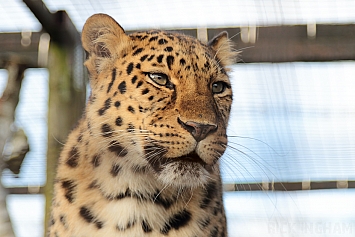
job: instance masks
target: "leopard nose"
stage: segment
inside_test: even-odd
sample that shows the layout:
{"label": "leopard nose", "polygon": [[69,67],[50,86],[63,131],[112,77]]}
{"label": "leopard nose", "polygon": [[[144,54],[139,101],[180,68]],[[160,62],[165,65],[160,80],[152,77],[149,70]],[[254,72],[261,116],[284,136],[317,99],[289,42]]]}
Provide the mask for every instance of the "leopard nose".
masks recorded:
{"label": "leopard nose", "polygon": [[196,141],[198,142],[206,138],[208,134],[217,130],[217,125],[211,124],[203,124],[192,121],[183,122],[179,117],[178,119],[178,123],[193,136]]}

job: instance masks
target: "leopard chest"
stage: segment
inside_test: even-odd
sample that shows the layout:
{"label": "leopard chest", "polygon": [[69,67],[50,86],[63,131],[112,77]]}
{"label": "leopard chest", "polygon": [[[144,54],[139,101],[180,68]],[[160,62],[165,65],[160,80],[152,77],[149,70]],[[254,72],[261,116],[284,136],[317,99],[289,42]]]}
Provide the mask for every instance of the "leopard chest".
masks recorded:
{"label": "leopard chest", "polygon": [[[71,168],[70,172],[65,172],[72,162],[73,147],[64,148],[61,163],[64,167],[59,166],[59,174],[55,186],[56,192],[52,214],[51,236],[179,236],[203,236],[207,233],[211,233],[211,236],[225,236],[225,227],[221,224],[221,219],[225,219],[219,180],[211,182],[204,188],[194,190],[194,191],[165,187],[157,183],[151,170],[129,166],[124,159],[128,159],[136,153],[128,151],[125,157],[121,159],[121,163],[114,162],[113,158],[117,158],[116,153],[108,151],[105,156],[99,157],[89,154],[96,154],[93,150],[87,149],[84,141],[82,146],[76,143],[77,165]],[[78,133],[72,132],[71,139],[77,139]]]}

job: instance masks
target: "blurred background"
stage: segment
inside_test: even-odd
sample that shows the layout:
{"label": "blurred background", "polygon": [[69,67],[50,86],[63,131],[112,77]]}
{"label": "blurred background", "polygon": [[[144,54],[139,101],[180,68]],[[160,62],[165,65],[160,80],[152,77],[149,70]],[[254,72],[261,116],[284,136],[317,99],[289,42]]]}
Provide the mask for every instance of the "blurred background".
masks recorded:
{"label": "blurred background", "polygon": [[226,30],[240,52],[238,63],[233,66],[230,74],[234,92],[234,100],[229,131],[229,148],[221,159],[225,193],[225,202],[230,236],[355,236],[355,24],[355,0],[289,0],[285,1],[273,0],[258,1],[242,0],[207,1],[117,0],[0,0],[0,200],[0,237],[43,237],[45,232],[46,212],[51,191],[56,159],[68,132],[79,117],[88,94],[86,72],[82,65],[84,56],[80,43],[80,33],[85,20],[94,13],[106,13],[114,17],[127,32],[156,28],[183,32],[205,41],[222,31]]}

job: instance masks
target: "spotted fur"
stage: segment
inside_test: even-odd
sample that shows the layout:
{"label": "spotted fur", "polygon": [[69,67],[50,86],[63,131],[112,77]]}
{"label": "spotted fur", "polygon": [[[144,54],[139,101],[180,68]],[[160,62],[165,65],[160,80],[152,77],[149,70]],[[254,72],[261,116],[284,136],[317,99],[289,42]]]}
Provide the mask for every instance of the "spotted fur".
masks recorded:
{"label": "spotted fur", "polygon": [[91,94],[83,117],[69,136],[59,160],[49,232],[49,237],[172,236],[197,237],[222,237],[227,236],[226,220],[223,206],[221,182],[218,160],[225,151],[227,140],[226,132],[232,99],[232,93],[226,67],[232,63],[235,56],[226,33],[222,33],[213,39],[206,45],[194,38],[180,34],[161,31],[139,32],[127,35],[118,23],[105,14],[97,14],[88,19],[83,29],[82,36],[83,47],[87,52],[88,58],[85,64],[90,75]]}

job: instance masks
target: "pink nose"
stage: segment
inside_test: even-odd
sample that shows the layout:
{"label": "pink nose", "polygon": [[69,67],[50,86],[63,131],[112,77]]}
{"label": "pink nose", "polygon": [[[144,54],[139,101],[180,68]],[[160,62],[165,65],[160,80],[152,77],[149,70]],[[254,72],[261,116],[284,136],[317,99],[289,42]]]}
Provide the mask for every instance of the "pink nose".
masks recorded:
{"label": "pink nose", "polygon": [[217,129],[217,125],[211,124],[203,124],[191,121],[184,122],[182,121],[178,118],[178,121],[180,125],[192,135],[197,142],[198,142],[204,139],[212,132],[216,131]]}

